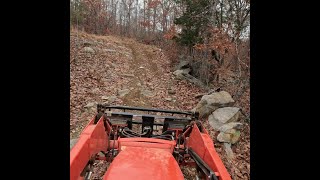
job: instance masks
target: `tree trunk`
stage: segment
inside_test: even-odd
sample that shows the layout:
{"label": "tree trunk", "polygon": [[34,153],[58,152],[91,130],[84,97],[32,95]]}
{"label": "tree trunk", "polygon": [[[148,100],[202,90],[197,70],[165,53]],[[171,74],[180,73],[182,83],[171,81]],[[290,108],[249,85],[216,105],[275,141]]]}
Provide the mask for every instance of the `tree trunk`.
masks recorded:
{"label": "tree trunk", "polygon": [[[147,19],[148,23],[146,24],[148,25],[147,28],[147,32],[148,36],[147,34],[148,38],[150,35],[150,25],[149,27],[150,20],[150,16],[151,12],[150,14],[150,9],[148,6],[147,12]],[[150,1],[151,0],[148,0],[148,4],[149,6]]]}
{"label": "tree trunk", "polygon": [[[143,3],[144,8],[143,15],[143,21],[145,24],[146,20],[146,12],[145,14],[146,8],[145,10],[146,6],[145,7],[146,0],[144,0],[144,5]],[[145,35],[146,30],[145,32],[146,28],[144,25],[144,32],[143,30],[144,34]]]}
{"label": "tree trunk", "polygon": [[116,2],[114,10],[114,17],[113,26],[115,31],[113,32],[120,32],[118,31],[117,30],[117,6],[118,2]]}
{"label": "tree trunk", "polygon": [[154,7],[153,21],[153,33],[155,33],[156,23],[156,7]]}
{"label": "tree trunk", "polygon": [[138,0],[136,0],[136,5],[135,18],[135,22],[136,20],[135,24],[136,26],[135,30],[135,34],[137,37],[138,27]]}
{"label": "tree trunk", "polygon": [[211,0],[211,9],[210,7],[211,14],[212,16],[210,25],[214,28],[216,23],[216,19],[215,15],[216,13],[215,14],[216,10],[216,0]]}
{"label": "tree trunk", "polygon": [[223,0],[221,0],[220,9],[220,28],[222,28],[222,24],[223,10]]}

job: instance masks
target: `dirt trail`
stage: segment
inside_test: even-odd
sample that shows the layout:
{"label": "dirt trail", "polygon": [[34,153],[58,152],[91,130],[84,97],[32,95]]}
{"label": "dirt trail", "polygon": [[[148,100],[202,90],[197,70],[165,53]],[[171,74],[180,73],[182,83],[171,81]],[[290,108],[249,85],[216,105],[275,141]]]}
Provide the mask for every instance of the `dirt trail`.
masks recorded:
{"label": "dirt trail", "polygon": [[[125,44],[125,46],[126,46],[132,50],[133,58],[133,59],[130,63],[130,67],[132,67],[134,77],[132,81],[130,81],[128,85],[130,90],[131,90],[123,99],[124,104],[128,105],[129,106],[137,106],[144,107],[151,106],[151,104],[148,100],[141,92],[147,88],[143,87],[144,83],[144,77],[148,72],[150,65],[145,61],[147,60],[145,56],[141,53],[141,49],[138,48],[134,46],[135,45],[131,42]],[[156,72],[152,71],[152,73],[157,73],[157,68],[154,69]]]}
{"label": "dirt trail", "polygon": [[[195,106],[197,102],[193,95],[201,92],[200,89],[186,82],[175,80],[172,71],[170,62],[159,48],[152,46],[139,43],[132,39],[123,38],[111,36],[97,36],[79,32],[71,32],[71,105],[70,138],[76,138],[94,114],[94,108],[83,108],[90,103],[101,103],[106,102],[113,105],[122,105],[169,109],[186,110],[190,110]],[[122,96],[118,93],[124,91],[128,91]],[[102,99],[103,96],[109,97],[107,101]],[[87,53],[85,48],[89,49]]]}

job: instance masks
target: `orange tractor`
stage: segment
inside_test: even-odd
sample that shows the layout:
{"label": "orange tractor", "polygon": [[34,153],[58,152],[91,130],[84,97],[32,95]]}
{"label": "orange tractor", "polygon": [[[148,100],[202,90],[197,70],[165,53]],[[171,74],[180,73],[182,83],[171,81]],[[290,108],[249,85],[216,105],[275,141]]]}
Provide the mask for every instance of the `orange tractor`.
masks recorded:
{"label": "orange tractor", "polygon": [[158,180],[162,179],[173,180],[183,180],[184,176],[180,168],[182,166],[192,166],[197,168],[196,179],[230,180],[231,178],[219,156],[215,150],[213,142],[208,133],[199,120],[197,113],[189,112],[122,106],[113,106],[97,104],[97,112],[82,132],[77,142],[70,150],[70,180],[91,179],[93,164],[95,160],[104,160],[111,163],[103,177],[104,180],[125,180],[129,179],[142,180]]}

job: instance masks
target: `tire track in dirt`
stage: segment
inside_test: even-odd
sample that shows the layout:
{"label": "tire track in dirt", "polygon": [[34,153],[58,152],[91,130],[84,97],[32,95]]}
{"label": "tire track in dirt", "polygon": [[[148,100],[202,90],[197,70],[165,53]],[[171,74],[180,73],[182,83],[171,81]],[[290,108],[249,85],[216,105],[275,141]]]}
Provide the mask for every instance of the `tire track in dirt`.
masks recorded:
{"label": "tire track in dirt", "polygon": [[127,43],[126,46],[132,50],[133,59],[130,63],[130,67],[132,67],[134,76],[134,79],[130,82],[129,87],[130,91],[131,90],[128,94],[123,97],[123,101],[125,105],[132,106],[138,106],[143,107],[150,106],[150,103],[141,93],[143,81],[142,82],[142,77],[146,72],[147,71],[143,68],[139,68],[139,67],[143,67],[142,64],[142,60],[143,62],[144,58],[141,54],[137,52],[137,50],[132,43]]}
{"label": "tire track in dirt", "polygon": [[[155,78],[160,75],[158,71],[157,64],[153,61],[155,55],[150,53],[149,51],[153,51],[153,48],[150,49],[150,47],[143,44],[139,44],[130,41],[126,43],[124,45],[132,50],[133,58],[130,65],[134,71],[134,78],[129,85],[129,89],[132,89],[128,94],[124,96],[123,100],[124,104],[130,106],[151,107],[152,103],[150,102],[148,97],[152,97],[156,92],[151,90],[145,86],[145,79],[151,79]],[[142,94],[146,91],[147,96]]]}

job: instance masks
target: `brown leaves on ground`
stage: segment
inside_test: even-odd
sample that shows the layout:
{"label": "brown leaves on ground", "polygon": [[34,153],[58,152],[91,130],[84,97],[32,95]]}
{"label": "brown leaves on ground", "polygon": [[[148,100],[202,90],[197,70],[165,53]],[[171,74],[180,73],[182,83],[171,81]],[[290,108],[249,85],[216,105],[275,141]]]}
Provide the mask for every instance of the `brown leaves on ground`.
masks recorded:
{"label": "brown leaves on ground", "polygon": [[[170,60],[164,55],[162,50],[156,47],[142,44],[130,39],[112,36],[101,36],[91,35],[81,32],[72,31],[70,35],[70,71],[71,75],[70,88],[70,138],[76,138],[96,112],[85,110],[84,106],[91,102],[103,103],[102,96],[116,96],[117,98],[110,104],[119,105],[137,106],[164,109],[189,110],[195,107],[199,100],[195,97],[197,94],[204,93],[204,91],[186,81],[179,81],[174,78]],[[249,125],[246,123],[239,142],[232,147],[236,158],[231,162],[227,161],[225,153],[221,144],[216,141],[216,134],[210,129],[206,121],[205,126],[209,131],[219,154],[225,164],[233,179],[250,179],[250,160],[249,155],[250,147],[249,143],[250,129]],[[103,165],[99,162],[98,167],[102,167],[94,174],[101,177],[105,170]],[[122,97],[117,96],[118,90],[130,89],[129,93]],[[92,48],[94,52],[86,52],[83,47],[88,47]],[[152,92],[149,96],[143,95],[142,92]],[[130,76],[125,76],[122,74],[133,74]],[[169,93],[169,89],[173,93]]]}
{"label": "brown leaves on ground", "polygon": [[93,173],[91,177],[92,180],[101,180],[104,178],[102,178],[105,172],[110,165],[110,163],[106,163],[105,161],[99,160],[100,161],[96,161],[93,166]]}

